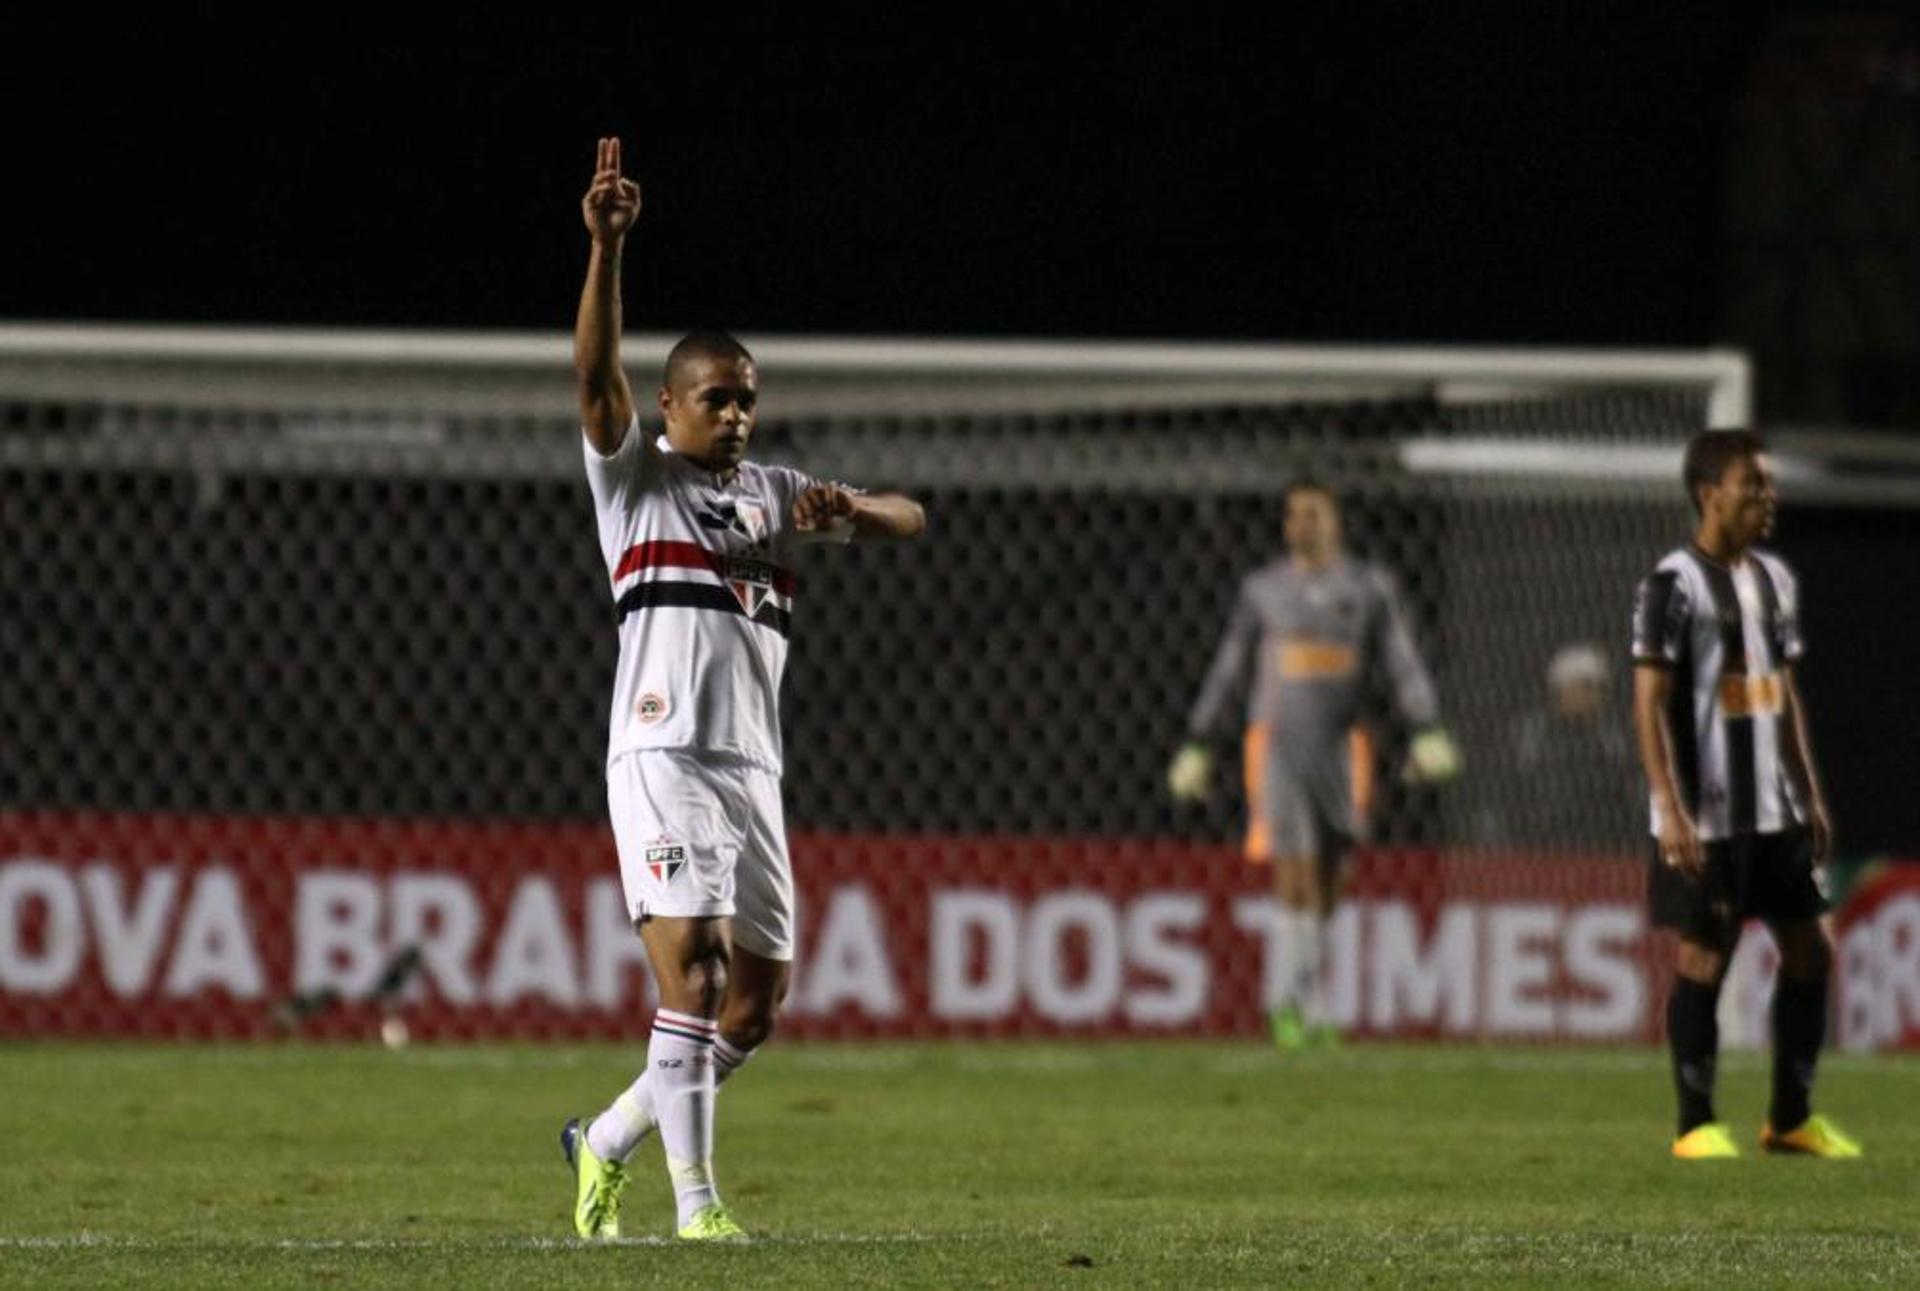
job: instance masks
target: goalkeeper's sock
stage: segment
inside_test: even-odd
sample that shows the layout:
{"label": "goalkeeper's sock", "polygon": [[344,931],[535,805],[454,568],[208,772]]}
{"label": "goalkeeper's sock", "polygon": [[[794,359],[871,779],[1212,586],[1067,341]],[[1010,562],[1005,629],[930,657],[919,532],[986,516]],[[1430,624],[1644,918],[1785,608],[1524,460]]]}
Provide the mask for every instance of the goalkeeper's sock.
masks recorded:
{"label": "goalkeeper's sock", "polygon": [[662,1009],[656,1011],[648,1055],[652,1098],[669,1174],[675,1191],[680,1226],[685,1227],[699,1211],[719,1201],[711,1163],[715,1082],[713,1052],[718,1025],[712,1020]]}
{"label": "goalkeeper's sock", "polygon": [[1321,972],[1325,938],[1325,922],[1317,911],[1297,911],[1295,915],[1295,930],[1297,941],[1294,964],[1293,1001],[1308,1022],[1314,1024],[1324,1021],[1325,1010],[1322,995]]}
{"label": "goalkeeper's sock", "polygon": [[[656,1124],[650,1073],[644,1072],[611,1105],[592,1121],[587,1131],[588,1144],[601,1160],[626,1162]],[[716,1090],[757,1052],[757,1047],[745,1048],[733,1044],[723,1036],[716,1038],[713,1048],[714,1082]]]}
{"label": "goalkeeper's sock", "polygon": [[1718,1043],[1717,1010],[1718,988],[1681,977],[1676,980],[1668,1002],[1667,1019],[1674,1078],[1679,1107],[1678,1132],[1681,1137],[1700,1125],[1715,1121],[1713,1098]]}
{"label": "goalkeeper's sock", "polygon": [[1276,902],[1275,910],[1278,938],[1274,951],[1276,963],[1270,981],[1274,994],[1268,1001],[1269,1010],[1276,1013],[1299,1008],[1297,966],[1301,949],[1301,936],[1298,925],[1299,913],[1289,906]]}
{"label": "goalkeeper's sock", "polygon": [[1773,1058],[1772,1089],[1769,1123],[1775,1130],[1784,1133],[1802,1125],[1811,1113],[1810,1098],[1819,1052],[1826,1035],[1829,979],[1824,976],[1810,980],[1797,980],[1783,976],[1777,981],[1772,1006]]}

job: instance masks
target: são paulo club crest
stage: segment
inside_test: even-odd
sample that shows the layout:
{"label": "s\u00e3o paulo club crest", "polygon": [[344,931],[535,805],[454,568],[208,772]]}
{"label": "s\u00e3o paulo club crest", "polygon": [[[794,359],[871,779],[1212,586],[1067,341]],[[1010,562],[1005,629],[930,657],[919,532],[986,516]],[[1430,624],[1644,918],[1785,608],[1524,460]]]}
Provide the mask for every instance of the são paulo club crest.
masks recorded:
{"label": "s\u00e3o paulo club crest", "polygon": [[684,868],[686,861],[684,846],[673,842],[670,838],[662,837],[646,848],[644,858],[646,868],[655,881],[664,884],[670,883]]}
{"label": "s\u00e3o paulo club crest", "polygon": [[774,567],[767,561],[730,557],[725,560],[725,581],[750,619],[766,600],[772,590],[774,581]]}

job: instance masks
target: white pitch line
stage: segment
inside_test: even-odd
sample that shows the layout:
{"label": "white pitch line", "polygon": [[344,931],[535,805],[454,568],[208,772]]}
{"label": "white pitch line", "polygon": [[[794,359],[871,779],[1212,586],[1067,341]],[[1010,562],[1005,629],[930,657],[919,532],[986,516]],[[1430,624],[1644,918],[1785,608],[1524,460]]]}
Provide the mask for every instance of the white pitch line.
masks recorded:
{"label": "white pitch line", "polygon": [[[335,1251],[393,1252],[474,1249],[517,1251],[595,1250],[610,1247],[666,1247],[683,1245],[678,1239],[664,1236],[634,1237],[595,1241],[550,1237],[486,1238],[467,1240],[452,1238],[325,1238],[237,1239],[117,1237],[88,1233],[64,1235],[0,1236],[0,1250],[58,1250],[95,1249],[135,1252],[207,1247],[269,1249],[308,1253]],[[945,1242],[967,1243],[988,1240],[989,1235],[968,1233],[940,1234],[905,1233],[897,1234],[824,1233],[757,1236],[746,1244],[754,1246],[881,1246],[918,1245]]]}

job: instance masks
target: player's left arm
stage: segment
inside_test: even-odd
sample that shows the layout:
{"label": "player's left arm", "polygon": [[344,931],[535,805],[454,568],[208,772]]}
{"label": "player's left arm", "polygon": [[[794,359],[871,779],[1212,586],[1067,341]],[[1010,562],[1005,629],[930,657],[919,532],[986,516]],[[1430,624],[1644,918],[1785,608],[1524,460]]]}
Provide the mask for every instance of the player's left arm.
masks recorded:
{"label": "player's left arm", "polygon": [[919,502],[899,493],[858,493],[833,483],[816,483],[802,490],[790,508],[793,528],[803,534],[828,535],[841,528],[851,529],[851,536],[860,538],[909,539],[920,537],[927,527],[924,509]]}
{"label": "player's left arm", "polygon": [[1379,642],[1378,657],[1386,674],[1400,718],[1414,733],[1408,746],[1410,779],[1439,784],[1453,779],[1460,770],[1460,752],[1440,721],[1436,688],[1416,645],[1407,614],[1396,585],[1384,571],[1374,569],[1373,578],[1380,602],[1378,620]]}
{"label": "player's left arm", "polygon": [[1790,664],[1783,669],[1783,697],[1785,708],[1782,725],[1782,750],[1786,766],[1800,791],[1807,807],[1813,839],[1815,865],[1825,864],[1832,854],[1833,826],[1813,752],[1805,712],[1805,704],[1797,684],[1794,667]]}
{"label": "player's left arm", "polygon": [[1797,666],[1807,650],[1801,624],[1799,585],[1791,569],[1776,557],[1760,557],[1760,576],[1771,581],[1778,604],[1776,647],[1781,667],[1782,711],[1780,726],[1781,752],[1785,766],[1807,808],[1816,864],[1824,864],[1832,854],[1833,826],[1813,752],[1805,703],[1797,682]]}

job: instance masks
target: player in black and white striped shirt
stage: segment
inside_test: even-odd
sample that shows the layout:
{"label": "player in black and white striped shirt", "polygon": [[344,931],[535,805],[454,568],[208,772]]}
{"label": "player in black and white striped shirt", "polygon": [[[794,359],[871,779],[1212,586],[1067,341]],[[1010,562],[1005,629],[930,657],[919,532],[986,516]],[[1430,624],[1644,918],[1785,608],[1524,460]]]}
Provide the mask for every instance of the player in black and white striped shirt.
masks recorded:
{"label": "player in black and white striped shirt", "polygon": [[1792,667],[1803,653],[1797,583],[1783,560],[1755,546],[1772,531],[1777,497],[1764,443],[1749,431],[1714,431],[1697,436],[1686,451],[1683,479],[1699,518],[1692,544],[1668,554],[1638,589],[1633,624],[1636,730],[1650,789],[1655,850],[1649,888],[1653,923],[1679,931],[1677,977],[1667,1011],[1679,1111],[1675,1157],[1700,1160],[1738,1156],[1738,1147],[1713,1110],[1717,1001],[1728,960],[1746,918],[1766,920],[1781,950],[1781,970],[1773,1002],[1774,1075],[1771,1107],[1760,1141],[1767,1150],[1835,1157],[1859,1156],[1859,1146],[1809,1107],[1813,1075],[1825,1032],[1833,946],[1820,918],[1827,906],[1814,872],[1828,858],[1832,831]]}

